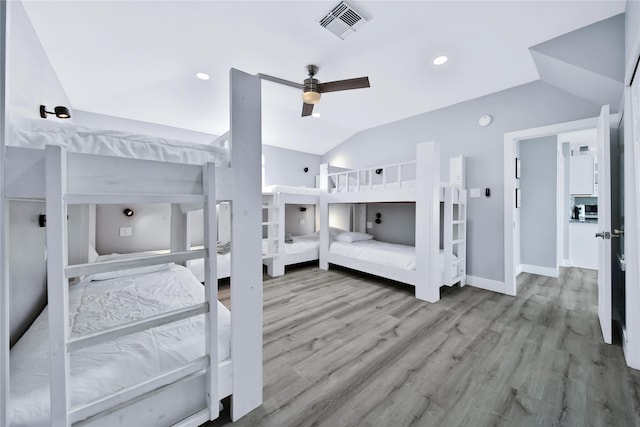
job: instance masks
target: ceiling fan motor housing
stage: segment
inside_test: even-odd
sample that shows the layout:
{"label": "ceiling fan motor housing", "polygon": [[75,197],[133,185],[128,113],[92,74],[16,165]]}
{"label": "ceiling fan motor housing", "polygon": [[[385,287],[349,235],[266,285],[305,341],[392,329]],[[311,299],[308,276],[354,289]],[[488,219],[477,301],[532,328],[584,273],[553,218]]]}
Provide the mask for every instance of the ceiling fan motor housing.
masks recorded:
{"label": "ceiling fan motor housing", "polygon": [[310,77],[304,80],[303,101],[308,104],[315,104],[319,102],[320,98],[320,91],[318,85],[318,80],[312,77]]}

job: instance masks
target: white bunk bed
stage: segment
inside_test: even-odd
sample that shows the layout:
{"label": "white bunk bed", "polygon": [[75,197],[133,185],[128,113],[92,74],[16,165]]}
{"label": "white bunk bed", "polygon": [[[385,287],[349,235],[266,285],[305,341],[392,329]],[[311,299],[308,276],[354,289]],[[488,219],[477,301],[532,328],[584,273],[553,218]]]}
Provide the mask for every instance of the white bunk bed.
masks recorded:
{"label": "white bunk bed", "polygon": [[[260,200],[259,171],[260,157],[260,79],[231,69],[231,131],[233,142],[229,165],[228,147],[190,147],[149,139],[139,151],[140,139],[118,133],[74,131],[70,126],[60,133],[26,131],[23,141],[17,128],[8,142],[33,148],[6,146],[5,200],[29,200],[46,202],[47,308],[9,353],[7,343],[2,344],[3,358],[11,363],[0,367],[3,381],[10,382],[10,392],[0,398],[1,425],[102,426],[196,426],[218,417],[220,399],[232,396],[231,418],[235,421],[262,403],[262,278],[260,256]],[[92,263],[67,265],[67,206],[79,204],[119,204],[123,203],[172,203],[172,211],[184,213],[172,217],[171,254],[128,257]],[[217,300],[216,262],[207,249],[216,245],[216,201],[231,201],[232,211],[231,306],[230,314]],[[204,207],[204,250],[187,250],[187,210]],[[174,265],[196,259],[204,259],[205,286],[201,285],[186,268]],[[82,278],[79,283],[68,285],[71,278]],[[9,313],[3,313],[3,322],[8,325]]]}
{"label": "white bunk bed", "polygon": [[[417,161],[330,173],[328,165],[321,165],[320,185],[323,192],[321,196],[320,218],[321,224],[320,268],[328,270],[329,264],[335,264],[413,285],[416,297],[431,302],[439,301],[440,286],[465,285],[466,255],[466,195],[464,175],[464,159],[461,155],[450,160],[450,183],[440,183],[440,158],[436,143],[417,144]],[[375,203],[382,202],[416,202],[415,247],[374,241],[364,233],[337,237],[330,232],[328,216],[330,204]],[[442,248],[440,244],[441,227],[443,236]],[[443,207],[443,214],[441,218],[441,203]]]}
{"label": "white bunk bed", "polygon": [[319,260],[319,252],[320,238],[319,233],[304,235],[292,236],[290,243],[285,240],[285,209],[287,204],[308,205],[319,205],[319,198],[321,190],[318,188],[300,187],[280,185],[274,185],[263,188],[263,208],[267,213],[267,221],[263,223],[267,230],[266,236],[263,240],[263,264],[267,266],[268,276],[275,277],[283,275],[285,271],[285,266],[311,261]]}

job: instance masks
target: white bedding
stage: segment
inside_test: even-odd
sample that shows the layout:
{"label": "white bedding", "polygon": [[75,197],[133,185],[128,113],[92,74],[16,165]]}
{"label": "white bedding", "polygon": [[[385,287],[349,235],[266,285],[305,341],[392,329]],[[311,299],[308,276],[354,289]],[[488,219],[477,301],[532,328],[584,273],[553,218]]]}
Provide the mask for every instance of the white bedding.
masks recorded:
{"label": "white bedding", "polygon": [[354,185],[349,185],[348,191],[343,184],[336,188],[333,188],[329,191],[333,193],[342,192],[371,191],[389,190],[406,189],[410,189],[415,188],[415,180],[407,180],[400,183],[397,182],[387,183],[386,186],[382,184],[375,184],[370,187],[368,184],[361,184],[360,186]]}
{"label": "white bedding", "polygon": [[[319,247],[319,236],[316,232],[315,234],[292,236],[293,242],[284,244],[284,252],[287,254],[296,254],[305,252],[320,248]],[[269,253],[268,243],[269,245],[268,239],[263,239],[262,244],[262,250],[263,254]]]}
{"label": "white bedding", "polygon": [[11,126],[7,145],[41,149],[48,145],[60,145],[73,152],[163,161],[192,164],[203,164],[207,162],[212,162],[219,166],[227,167],[229,163],[229,151],[223,148],[215,146],[161,138],[121,131],[94,129],[66,124],[47,122],[43,120],[20,126]]}
{"label": "white bedding", "polygon": [[[201,315],[72,352],[70,356],[70,393],[71,405],[75,406],[127,387],[204,355],[204,316]],[[79,283],[71,286],[69,292],[69,320],[71,337],[204,301],[204,288],[186,268],[174,265],[170,269],[153,273],[111,280]],[[48,354],[49,350],[47,312],[46,307],[27,332],[11,350],[10,366],[11,370],[9,412],[10,425],[16,427],[49,426],[50,403]],[[218,361],[224,360],[230,357],[230,312],[218,301]]]}
{"label": "white bedding", "polygon": [[[223,278],[230,277],[230,262],[231,252],[224,254],[217,254],[217,278],[219,279]],[[204,274],[204,260],[205,259],[201,258],[187,261],[187,267],[200,283],[205,281]]]}
{"label": "white bedding", "polygon": [[[372,240],[363,240],[350,243],[337,241],[331,243],[330,248],[331,253],[370,262],[382,264],[409,270],[415,270],[416,266],[415,247]],[[443,271],[444,265],[444,254],[441,249],[439,252],[439,269]]]}
{"label": "white bedding", "polygon": [[274,193],[278,192],[291,194],[314,195],[319,195],[321,191],[319,188],[301,187],[281,185],[273,185],[269,186],[263,187],[263,193]]}

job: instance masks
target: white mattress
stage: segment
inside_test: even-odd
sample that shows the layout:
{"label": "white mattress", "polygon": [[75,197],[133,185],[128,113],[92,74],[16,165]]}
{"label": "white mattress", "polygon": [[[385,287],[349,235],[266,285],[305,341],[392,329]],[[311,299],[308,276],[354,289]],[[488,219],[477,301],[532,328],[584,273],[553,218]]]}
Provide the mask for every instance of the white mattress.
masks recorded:
{"label": "white mattress", "polygon": [[281,185],[272,185],[270,186],[263,187],[262,192],[265,193],[276,193],[278,192],[291,194],[312,195],[318,195],[322,192],[319,188],[301,187]]}
{"label": "white mattress", "polygon": [[[217,278],[219,279],[223,278],[230,277],[230,264],[231,252],[224,254],[217,254]],[[205,281],[204,274],[204,258],[199,258],[201,259],[196,259],[187,261],[187,267],[200,283]]]}
{"label": "white mattress", "polygon": [[7,145],[42,149],[47,145],[60,145],[73,152],[143,159],[192,164],[202,164],[209,162],[225,167],[229,166],[229,151],[221,147],[161,138],[121,131],[104,130],[87,128],[69,124],[48,122],[42,120],[37,122],[30,122],[25,126],[11,126]]}
{"label": "white mattress", "polygon": [[[305,252],[319,248],[319,235],[315,233],[314,234],[295,236],[293,236],[293,243],[284,243],[284,252],[287,254],[296,254]],[[262,254],[269,254],[269,244],[268,239],[262,239]]]}
{"label": "white mattress", "polygon": [[415,188],[415,180],[407,180],[407,181],[388,183],[384,186],[383,184],[375,184],[370,187],[369,185],[365,184],[361,184],[360,186],[354,185],[349,185],[348,191],[343,184],[338,187],[330,190],[331,193],[344,192],[369,191],[391,190],[404,189],[411,189]]}
{"label": "white mattress", "polygon": [[319,235],[315,233],[314,234],[295,236],[293,236],[293,243],[285,243],[284,249],[286,254],[294,254],[301,253],[313,250],[317,250],[319,247]]}
{"label": "white mattress", "polygon": [[[127,387],[204,355],[204,316],[202,315],[75,351],[70,356],[71,379],[70,384],[71,405],[75,406]],[[204,301],[204,288],[186,268],[174,265],[163,271],[117,279],[92,282],[81,282],[69,288],[69,320],[71,337]],[[11,374],[9,412],[10,425],[14,427],[49,426],[50,403],[48,354],[49,350],[47,312],[46,307],[27,332],[12,349],[10,362]],[[230,356],[230,312],[218,301],[219,344],[218,361],[225,360]]]}
{"label": "white mattress", "polygon": [[[374,240],[365,240],[350,243],[337,241],[331,243],[330,248],[331,253],[361,260],[409,270],[415,270],[416,266],[415,247],[412,246],[382,242]],[[439,270],[443,270],[444,266],[444,254],[441,249],[439,252]]]}

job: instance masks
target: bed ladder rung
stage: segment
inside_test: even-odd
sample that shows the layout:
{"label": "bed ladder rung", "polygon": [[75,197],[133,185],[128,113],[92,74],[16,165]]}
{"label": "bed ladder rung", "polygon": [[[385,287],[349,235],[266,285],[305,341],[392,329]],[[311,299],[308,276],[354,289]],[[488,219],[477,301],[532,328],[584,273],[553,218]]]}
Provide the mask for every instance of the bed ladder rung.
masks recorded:
{"label": "bed ladder rung", "polygon": [[148,266],[174,262],[179,263],[195,259],[206,258],[207,254],[207,249],[180,252],[176,252],[167,254],[145,256],[134,258],[73,265],[65,267],[65,278],[72,278],[90,274],[109,272],[133,268]]}
{"label": "bed ladder rung", "polygon": [[84,405],[72,408],[69,413],[70,419],[73,424],[91,417],[97,418],[103,415],[108,415],[112,410],[121,405],[131,403],[162,391],[163,388],[174,384],[200,375],[204,375],[204,371],[209,365],[209,356],[203,356],[188,363],[180,367],[163,373],[155,377],[133,386],[125,388],[117,392],[90,402]]}
{"label": "bed ladder rung", "polygon": [[93,194],[89,193],[82,194],[78,193],[68,193],[64,196],[65,201],[68,205],[89,204],[141,204],[162,203],[185,204],[202,204],[206,201],[206,197],[201,194],[113,194],[97,193]]}
{"label": "bed ladder rung", "polygon": [[209,311],[209,304],[206,302],[186,307],[115,326],[103,329],[74,338],[67,340],[67,351],[70,352],[106,341],[146,330],[206,313]]}

